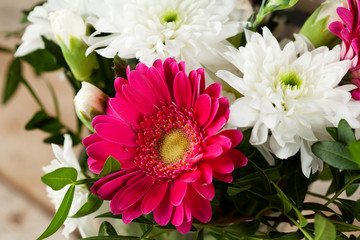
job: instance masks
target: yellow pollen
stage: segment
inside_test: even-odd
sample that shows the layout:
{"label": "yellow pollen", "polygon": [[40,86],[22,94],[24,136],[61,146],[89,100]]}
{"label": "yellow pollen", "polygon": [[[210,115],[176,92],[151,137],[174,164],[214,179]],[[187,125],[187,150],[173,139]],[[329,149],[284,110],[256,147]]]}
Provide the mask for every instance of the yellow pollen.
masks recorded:
{"label": "yellow pollen", "polygon": [[178,162],[183,159],[184,155],[187,151],[189,146],[189,140],[185,132],[181,129],[176,129],[164,134],[160,141],[158,146],[160,158],[162,162],[169,165],[174,164]]}

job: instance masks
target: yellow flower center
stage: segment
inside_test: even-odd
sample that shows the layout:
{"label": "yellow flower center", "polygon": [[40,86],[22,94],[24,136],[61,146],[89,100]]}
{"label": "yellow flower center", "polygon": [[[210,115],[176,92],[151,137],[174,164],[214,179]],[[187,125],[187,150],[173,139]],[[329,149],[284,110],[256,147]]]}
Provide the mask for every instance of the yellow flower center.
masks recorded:
{"label": "yellow flower center", "polygon": [[169,165],[174,164],[178,162],[184,158],[184,154],[188,151],[189,144],[189,140],[184,130],[180,129],[174,129],[169,132],[164,134],[164,135],[159,142],[159,146],[158,146],[160,158],[162,162]]}

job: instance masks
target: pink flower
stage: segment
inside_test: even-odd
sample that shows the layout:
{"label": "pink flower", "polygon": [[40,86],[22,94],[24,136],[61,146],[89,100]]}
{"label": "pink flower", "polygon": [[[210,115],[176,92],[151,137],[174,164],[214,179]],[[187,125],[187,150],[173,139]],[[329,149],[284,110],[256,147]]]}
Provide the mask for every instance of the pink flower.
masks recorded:
{"label": "pink flower", "polygon": [[92,192],[105,200],[111,200],[111,211],[115,214],[122,214],[123,222],[128,223],[143,214],[153,213],[155,221],[161,225],[167,225],[170,221],[181,233],[189,232],[194,218],[202,222],[207,222],[211,219],[212,211],[210,203],[215,193],[212,181],[213,177],[225,182],[231,182],[233,168],[246,165],[247,159],[242,153],[234,149],[242,139],[242,133],[237,130],[227,130],[219,132],[227,122],[229,115],[229,101],[225,98],[220,98],[221,84],[215,83],[205,89],[205,74],[202,68],[190,72],[189,76],[185,75],[185,62],[178,63],[173,59],[169,58],[164,63],[159,59],[149,68],[140,62],[134,71],[127,70],[127,80],[118,77],[115,81],[116,96],[109,99],[105,115],[96,116],[92,123],[96,132],[85,139],[84,144],[87,148],[89,168],[95,173],[99,173],[108,157],[113,156],[121,163],[122,169],[101,179],[92,186]]}
{"label": "pink flower", "polygon": [[354,78],[350,81],[358,87],[352,93],[353,98],[356,100],[360,100],[360,91],[359,87],[360,73],[360,63],[359,59],[360,43],[360,0],[348,0],[348,9],[343,7],[337,8],[337,12],[342,21],[342,22],[337,21],[330,24],[328,29],[342,39],[341,54],[341,60],[352,60],[352,64],[349,70],[353,77]]}

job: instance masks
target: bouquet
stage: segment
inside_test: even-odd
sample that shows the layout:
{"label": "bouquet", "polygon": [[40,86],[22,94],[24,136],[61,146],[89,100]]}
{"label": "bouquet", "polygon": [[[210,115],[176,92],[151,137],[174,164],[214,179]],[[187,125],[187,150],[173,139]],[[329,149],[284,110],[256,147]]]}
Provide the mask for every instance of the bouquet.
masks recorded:
{"label": "bouquet", "polygon": [[[11,98],[19,83],[25,85],[40,107],[26,126],[26,130],[39,129],[49,134],[44,141],[52,144],[56,159],[43,168],[45,174],[41,178],[56,209],[53,219],[38,239],[48,238],[64,225],[62,232],[67,238],[77,229],[83,239],[230,239],[359,239],[360,204],[358,187],[360,183],[360,142],[357,137],[360,126],[360,61],[360,0],[325,0],[313,13],[305,13],[297,8],[298,0],[265,0],[261,2],[241,0],[49,0],[24,11],[23,23],[27,23],[20,45],[16,47],[14,60],[10,65],[4,90],[3,104]],[[31,86],[21,74],[22,62],[29,63],[38,74],[58,70],[74,89],[74,107],[78,120],[77,132],[69,129],[59,118],[59,113],[49,114]],[[327,189],[323,194],[312,187],[320,182],[325,182]],[[82,144],[83,150],[79,156],[74,155],[73,145]],[[55,90],[50,88],[56,106]]]}

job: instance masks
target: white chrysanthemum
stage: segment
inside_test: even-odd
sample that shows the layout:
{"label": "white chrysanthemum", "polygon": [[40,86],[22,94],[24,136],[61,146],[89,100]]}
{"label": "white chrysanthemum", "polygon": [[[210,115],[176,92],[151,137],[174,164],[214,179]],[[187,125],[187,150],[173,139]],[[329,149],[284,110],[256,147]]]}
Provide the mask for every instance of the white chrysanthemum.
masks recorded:
{"label": "white chrysanthemum", "polygon": [[48,39],[55,41],[55,37],[53,33],[49,18],[51,14],[59,10],[68,10],[83,17],[87,17],[90,13],[89,9],[92,2],[101,0],[49,0],[42,5],[35,7],[29,14],[28,19],[31,24],[27,26],[24,33],[22,37],[23,42],[16,51],[15,56],[24,56],[36,50],[44,48],[44,44],[41,38],[43,36]]}
{"label": "white chrysanthemum", "polygon": [[[175,0],[171,1],[167,0],[133,0],[121,1],[108,0],[106,3],[110,12],[96,20],[89,18],[88,22],[95,26],[96,31],[86,40],[89,46],[88,52],[98,49],[99,54],[105,57],[112,58],[117,54],[122,58],[137,58],[142,62],[149,65],[153,63],[154,60],[172,57],[178,60],[185,60],[190,67],[198,67],[202,64],[213,64],[217,62],[220,56],[218,55],[216,50],[221,49],[228,44],[226,39],[238,33],[242,29],[239,21],[231,20],[229,16],[235,8],[236,0]],[[99,33],[110,33],[106,36]]]}
{"label": "white chrysanthemum", "polygon": [[[43,172],[49,173],[59,168],[66,167],[71,167],[77,170],[78,174],[78,179],[84,179],[85,177],[82,173],[78,161],[75,156],[72,147],[72,141],[69,135],[65,135],[64,147],[62,151],[58,145],[52,145],[52,146],[56,159],[52,160],[50,165],[43,167]],[[67,238],[69,238],[69,234],[73,232],[78,227],[83,237],[93,236],[97,236],[97,231],[91,223],[89,222],[92,215],[89,215],[84,217],[78,218],[67,218],[64,223],[64,228],[62,234]],[[74,215],[88,199],[89,191],[85,186],[79,185],[81,186],[76,186],[74,196],[73,202],[70,210],[69,215],[70,216]],[[48,187],[47,188],[48,195],[54,205],[56,210],[58,209],[69,187],[69,185],[60,190],[55,191]]]}
{"label": "white chrysanthemum", "polygon": [[285,159],[295,155],[300,149],[302,169],[305,176],[315,172],[322,167],[322,162],[313,155],[310,147],[315,141],[327,139],[329,137],[324,127],[337,126],[340,119],[345,118],[353,128],[359,127],[359,122],[356,118],[360,112],[358,104],[351,100],[351,96],[348,91],[354,87],[351,85],[337,86],[350,67],[351,61],[340,61],[340,51],[338,46],[331,50],[326,47],[321,47],[313,50],[304,36],[295,35],[296,41],[287,43],[283,49],[268,29],[264,27],[262,35],[246,30],[247,45],[238,49],[233,48],[224,55],[241,71],[241,77],[227,71],[220,71],[216,74],[244,96],[232,103],[229,123],[239,127],[253,127],[250,141],[254,145],[260,146],[262,151],[269,151],[275,154],[278,158]]}

